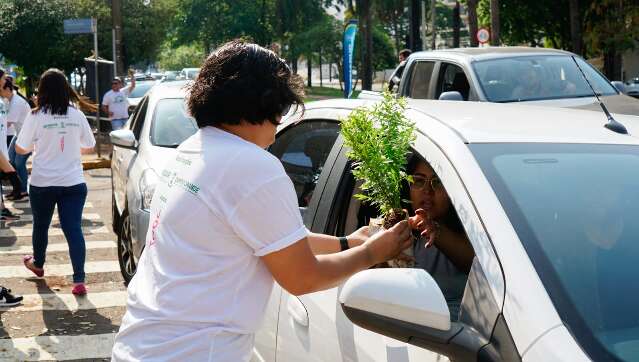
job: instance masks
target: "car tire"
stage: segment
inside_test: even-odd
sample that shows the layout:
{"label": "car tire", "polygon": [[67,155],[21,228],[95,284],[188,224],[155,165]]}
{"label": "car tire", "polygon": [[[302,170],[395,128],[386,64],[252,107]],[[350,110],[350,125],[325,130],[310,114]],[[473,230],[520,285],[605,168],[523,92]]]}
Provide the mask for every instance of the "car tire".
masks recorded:
{"label": "car tire", "polygon": [[129,212],[125,209],[122,215],[119,232],[118,233],[118,242],[117,246],[118,252],[118,258],[120,269],[126,285],[129,283],[135,274],[137,266],[133,248],[133,244],[131,236],[130,219]]}
{"label": "car tire", "polygon": [[[119,234],[121,222],[121,217],[118,211],[115,200],[114,192],[112,191],[112,228],[114,232],[114,233]],[[112,189],[113,190],[113,186]]]}

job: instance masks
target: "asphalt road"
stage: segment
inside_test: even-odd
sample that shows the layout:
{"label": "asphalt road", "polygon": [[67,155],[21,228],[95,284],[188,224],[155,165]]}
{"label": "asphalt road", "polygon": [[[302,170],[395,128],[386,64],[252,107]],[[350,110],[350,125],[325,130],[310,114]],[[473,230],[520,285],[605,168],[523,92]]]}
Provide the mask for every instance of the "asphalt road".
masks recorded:
{"label": "asphalt road", "polygon": [[22,216],[21,220],[9,222],[0,222],[0,284],[25,297],[22,305],[10,308],[0,308],[0,361],[42,361],[53,360],[98,361],[109,360],[113,339],[125,311],[126,291],[117,261],[116,235],[111,231],[111,193],[110,168],[84,171],[89,191],[83,217],[83,227],[87,248],[87,257],[85,266],[88,295],[84,297],[76,297],[72,295],[71,267],[65,239],[59,228],[59,222],[55,215],[49,234],[49,243],[44,278],[38,278],[25,269],[22,263],[22,255],[31,254],[31,209],[28,201],[6,204]]}

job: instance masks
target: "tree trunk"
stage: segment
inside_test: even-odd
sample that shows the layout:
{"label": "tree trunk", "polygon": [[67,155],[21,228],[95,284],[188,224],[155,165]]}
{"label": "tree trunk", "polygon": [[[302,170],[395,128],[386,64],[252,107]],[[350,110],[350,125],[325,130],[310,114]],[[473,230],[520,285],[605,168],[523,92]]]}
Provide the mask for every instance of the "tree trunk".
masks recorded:
{"label": "tree trunk", "polygon": [[470,45],[473,47],[478,47],[479,44],[476,35],[478,30],[477,7],[478,0],[467,0],[467,4],[468,22],[469,29]]}
{"label": "tree trunk", "polygon": [[499,0],[490,0],[490,6],[491,32],[490,41],[491,45],[495,45],[496,46],[500,45],[500,16],[499,11],[500,9]]}
{"label": "tree trunk", "polygon": [[460,46],[460,26],[461,22],[460,15],[460,5],[459,1],[455,1],[455,6],[453,10],[453,48],[459,48]]}
{"label": "tree trunk", "polygon": [[362,68],[363,74],[361,75],[362,81],[362,90],[372,90],[372,80],[373,76],[372,57],[373,50],[372,37],[371,6],[370,0],[358,0],[358,11],[361,20],[362,38],[363,51],[362,54]]}
{"label": "tree trunk", "polygon": [[298,74],[298,57],[293,57],[292,62],[291,60],[292,66],[292,70],[294,74]]}
{"label": "tree trunk", "polygon": [[307,81],[307,85],[309,88],[312,87],[312,67],[311,69],[312,64],[310,55],[308,56],[307,57],[307,77],[308,77]]}
{"label": "tree trunk", "polygon": [[437,31],[436,26],[436,5],[437,1],[436,0],[432,0],[431,3],[431,36],[432,34],[431,43],[431,49],[435,50],[436,48],[436,35]]}
{"label": "tree trunk", "polygon": [[419,51],[423,49],[420,33],[421,17],[421,0],[411,0],[410,11],[409,35],[410,43],[410,49],[413,51]]}
{"label": "tree trunk", "polygon": [[614,81],[618,81],[622,80],[621,67],[622,69],[622,58],[620,53],[614,48],[610,48],[610,49],[604,52],[604,73],[609,80]]}
{"label": "tree trunk", "polygon": [[571,33],[572,51],[579,55],[583,54],[582,40],[581,19],[579,9],[579,0],[569,0],[570,24],[571,29]]}

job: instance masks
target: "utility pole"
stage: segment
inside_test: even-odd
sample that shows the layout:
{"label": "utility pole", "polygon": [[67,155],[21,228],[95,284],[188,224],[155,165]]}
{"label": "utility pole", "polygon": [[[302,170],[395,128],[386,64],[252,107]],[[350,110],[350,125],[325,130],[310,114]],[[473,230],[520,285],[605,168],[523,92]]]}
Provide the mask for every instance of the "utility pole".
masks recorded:
{"label": "utility pole", "polygon": [[121,0],[112,0],[112,6],[111,10],[112,12],[113,28],[115,45],[115,49],[116,59],[113,59],[117,72],[116,76],[127,74],[124,68],[123,53],[122,28]]}
{"label": "utility pole", "polygon": [[490,41],[491,45],[496,46],[500,46],[500,9],[499,0],[490,0],[490,10],[491,28]]}
{"label": "utility pole", "polygon": [[461,23],[460,14],[460,5],[459,1],[455,1],[455,6],[453,10],[453,48],[459,48],[460,46],[460,27]]}

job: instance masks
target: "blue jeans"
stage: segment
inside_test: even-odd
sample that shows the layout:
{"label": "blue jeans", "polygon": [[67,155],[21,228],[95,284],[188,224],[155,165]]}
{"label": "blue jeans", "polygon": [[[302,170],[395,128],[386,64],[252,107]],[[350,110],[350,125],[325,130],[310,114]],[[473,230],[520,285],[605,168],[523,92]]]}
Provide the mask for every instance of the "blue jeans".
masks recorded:
{"label": "blue jeans", "polygon": [[112,130],[117,130],[122,129],[127,120],[127,118],[124,118],[120,119],[112,119],[111,122]]}
{"label": "blue jeans", "polygon": [[26,193],[27,191],[28,174],[26,165],[27,161],[31,154],[31,152],[25,155],[18,154],[15,150],[15,144],[18,136],[14,136],[10,144],[8,152],[10,162],[16,170],[17,174],[20,179],[21,183],[21,190],[18,190],[22,193]]}
{"label": "blue jeans", "polygon": [[42,187],[30,186],[30,201],[33,214],[33,223],[32,244],[34,252],[34,265],[39,268],[43,267],[46,257],[46,250],[48,243],[48,232],[55,207],[57,203],[61,227],[69,245],[69,252],[73,269],[73,283],[84,282],[85,277],[84,268],[86,253],[85,241],[81,227],[81,218],[88,191],[85,182],[74,186],[64,187],[56,186]]}

